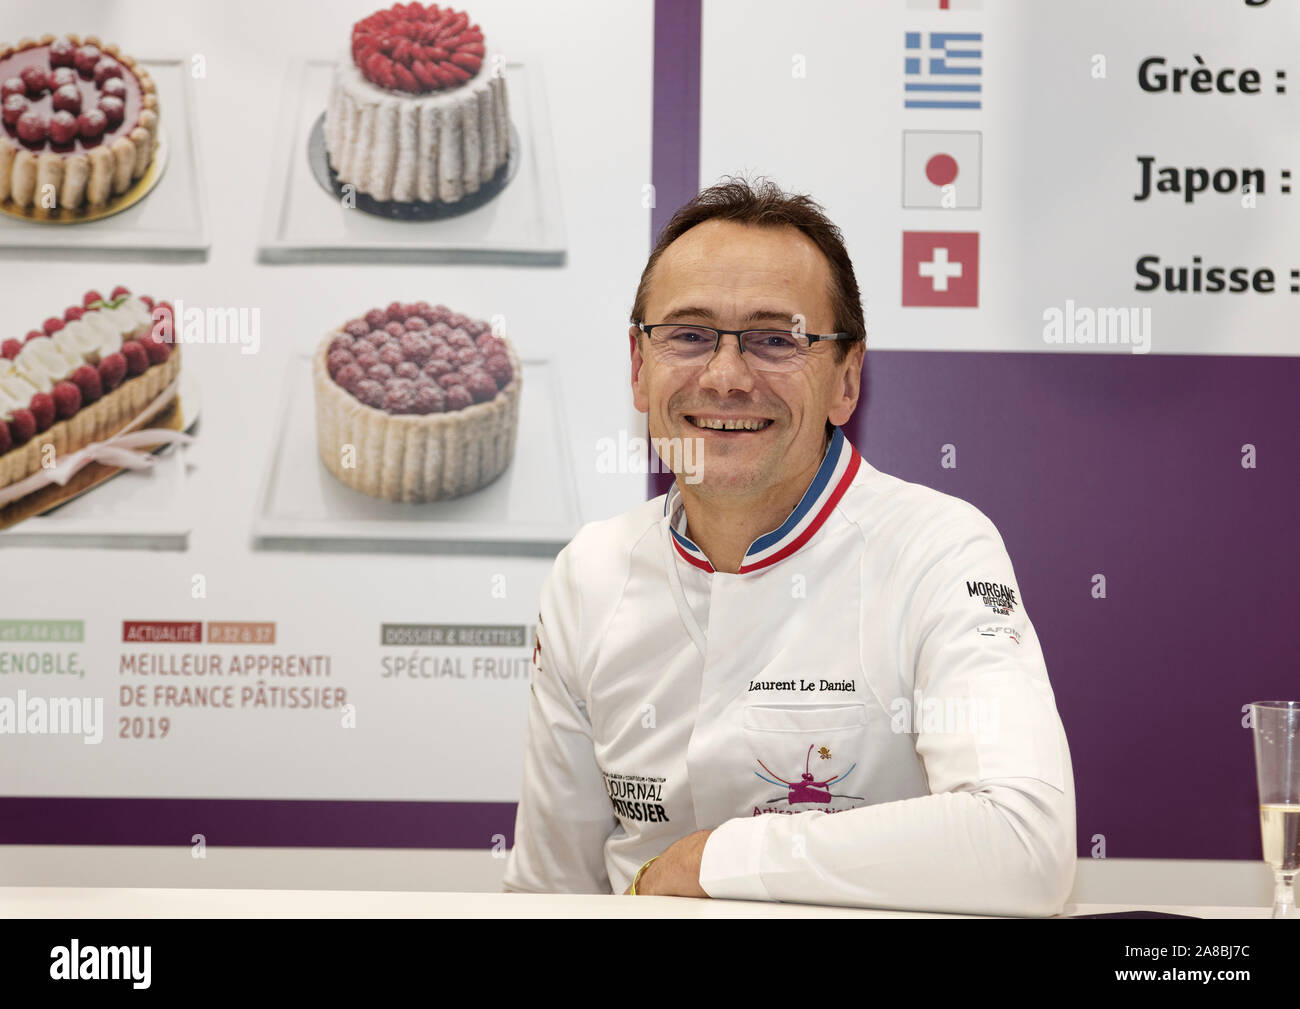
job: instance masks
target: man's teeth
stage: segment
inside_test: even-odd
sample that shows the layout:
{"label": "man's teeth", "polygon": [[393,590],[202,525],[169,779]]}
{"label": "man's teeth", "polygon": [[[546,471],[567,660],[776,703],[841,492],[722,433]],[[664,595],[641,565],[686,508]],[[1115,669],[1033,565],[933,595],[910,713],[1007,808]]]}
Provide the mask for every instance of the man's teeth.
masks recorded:
{"label": "man's teeth", "polygon": [[691,417],[692,423],[696,426],[708,429],[721,430],[761,430],[770,424],[771,420],[750,420],[742,419],[734,420],[710,419]]}

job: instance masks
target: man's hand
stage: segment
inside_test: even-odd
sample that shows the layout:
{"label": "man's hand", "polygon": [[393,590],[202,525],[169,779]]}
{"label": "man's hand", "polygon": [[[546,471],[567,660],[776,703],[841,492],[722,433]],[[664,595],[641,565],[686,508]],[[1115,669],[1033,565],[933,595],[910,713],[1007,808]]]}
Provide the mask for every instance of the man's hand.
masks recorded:
{"label": "man's hand", "polygon": [[[675,842],[651,863],[642,875],[637,888],[637,895],[687,896],[701,898],[710,896],[700,887],[699,880],[701,860],[706,842],[713,830],[709,829],[695,832]],[[631,894],[630,884],[624,894]]]}

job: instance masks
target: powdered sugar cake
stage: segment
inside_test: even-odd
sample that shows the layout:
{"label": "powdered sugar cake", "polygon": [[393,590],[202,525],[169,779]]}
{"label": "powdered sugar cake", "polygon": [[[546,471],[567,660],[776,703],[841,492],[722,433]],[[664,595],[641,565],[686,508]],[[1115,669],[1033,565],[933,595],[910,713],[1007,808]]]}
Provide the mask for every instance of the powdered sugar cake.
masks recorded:
{"label": "powdered sugar cake", "polygon": [[375,308],[323,337],[312,362],[318,450],[327,469],[344,484],[373,497],[405,502],[425,502],[461,496],[487,485],[506,469],[514,455],[522,378],[520,362],[509,341],[492,333],[489,324],[425,302],[406,304],[394,302],[386,308]]}
{"label": "powdered sugar cake", "polygon": [[341,61],[335,72],[326,113],[324,134],[327,157],[340,183],[353,185],[360,192],[380,202],[453,203],[479,191],[508,160],[510,143],[506,85],[497,55],[486,47],[481,30],[462,12],[410,2],[379,11],[353,26],[349,60]]}

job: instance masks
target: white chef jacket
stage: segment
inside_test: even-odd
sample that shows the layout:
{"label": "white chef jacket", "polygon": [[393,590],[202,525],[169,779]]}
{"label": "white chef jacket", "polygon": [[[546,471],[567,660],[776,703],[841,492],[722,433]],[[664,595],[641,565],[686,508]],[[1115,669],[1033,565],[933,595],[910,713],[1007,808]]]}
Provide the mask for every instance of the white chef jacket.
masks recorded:
{"label": "white chef jacket", "polygon": [[543,587],[534,656],[522,796],[504,882],[506,891],[623,893],[641,864],[691,832],[715,827],[703,851],[699,884],[712,897],[1027,916],[1059,914],[1072,888],[1075,868],[1075,801],[1070,755],[1039,645],[1001,538],[989,519],[965,501],[876,471],[836,428],[814,479],[787,521],[751,543],[738,574],[718,572],[689,538],[679,487],[624,515],[585,525],[559,555]]}

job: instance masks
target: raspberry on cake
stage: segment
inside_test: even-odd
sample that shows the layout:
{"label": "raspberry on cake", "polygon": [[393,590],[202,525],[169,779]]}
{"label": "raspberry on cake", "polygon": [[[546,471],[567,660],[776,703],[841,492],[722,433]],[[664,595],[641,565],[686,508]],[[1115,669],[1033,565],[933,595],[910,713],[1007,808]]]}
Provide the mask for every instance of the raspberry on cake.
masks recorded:
{"label": "raspberry on cake", "polygon": [[509,159],[509,124],[505,79],[495,69],[494,53],[486,48],[482,32],[465,13],[433,5],[399,3],[357,22],[352,29],[350,56],[336,68],[326,113],[324,136],[328,158],[339,180],[382,202],[452,203],[477,192]]}
{"label": "raspberry on cake", "polygon": [[[174,385],[180,366],[179,346],[155,342],[152,336],[154,321],[145,300],[119,286],[110,300],[89,291],[83,305],[46,320],[43,331],[33,330],[24,342],[9,337],[0,346],[0,490],[39,472],[48,455],[44,446],[53,445],[56,457],[75,452],[93,442],[108,439],[137,419]],[[162,349],[151,358],[146,347],[155,343]]]}
{"label": "raspberry on cake", "polygon": [[[318,451],[325,466],[343,483],[373,497],[406,502],[423,502],[460,496],[478,489],[499,476],[514,456],[522,375],[519,360],[510,341],[494,336],[493,363],[479,351],[462,361],[437,356],[450,348],[444,335],[454,314],[444,306],[392,304],[388,309],[375,309],[323,336],[313,362]],[[456,316],[464,327],[480,335],[491,333],[487,323]],[[393,336],[387,327],[400,326],[401,336]]]}
{"label": "raspberry on cake", "polygon": [[3,98],[0,132],[0,202],[7,200],[24,209],[35,205],[44,186],[52,186],[59,207],[72,210],[98,206],[125,192],[150,167],[158,147],[159,107],[156,86],[146,70],[112,44],[101,45],[96,37],[46,35],[37,40],[24,40],[16,45],[0,44],[0,94]]}

